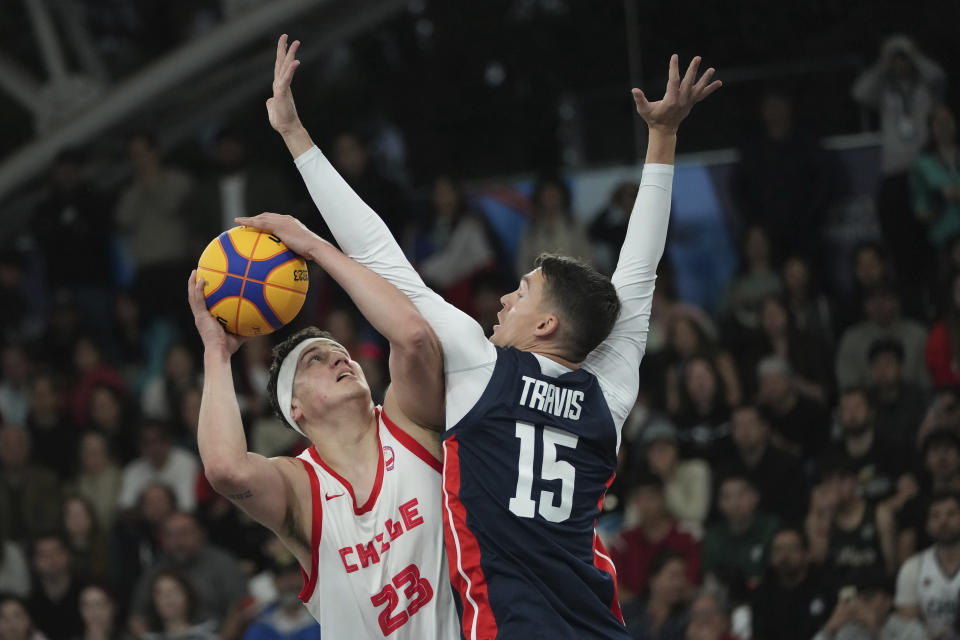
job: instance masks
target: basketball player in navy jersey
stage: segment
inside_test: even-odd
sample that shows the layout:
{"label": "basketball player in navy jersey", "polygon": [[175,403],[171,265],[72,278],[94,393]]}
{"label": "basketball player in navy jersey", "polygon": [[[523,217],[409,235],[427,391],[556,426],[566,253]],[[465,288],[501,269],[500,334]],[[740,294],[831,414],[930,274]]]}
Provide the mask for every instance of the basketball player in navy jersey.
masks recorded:
{"label": "basketball player in navy jersey", "polygon": [[[682,79],[677,56],[671,57],[665,98],[651,103],[639,89],[632,90],[636,108],[649,126],[650,136],[641,185],[617,268],[611,281],[576,259],[543,255],[514,292],[503,295],[499,322],[488,342],[480,325],[425,286],[380,218],[356,195],[317,148],[298,118],[290,90],[298,41],[287,47],[286,35],[279,42],[272,97],[266,102],[271,125],[281,134],[327,224],[344,252],[406,293],[431,325],[442,343],[446,385],[443,485],[447,555],[464,638],[628,638],[617,603],[615,571],[594,530],[605,492],[613,480],[621,427],[638,394],[638,367],[644,350],[657,265],[663,251],[668,223],[677,128],[695,104],[720,87],[710,68],[697,80],[700,58],[694,58]],[[291,217],[267,213],[237,222],[270,231],[299,253],[309,252],[312,240]]]}

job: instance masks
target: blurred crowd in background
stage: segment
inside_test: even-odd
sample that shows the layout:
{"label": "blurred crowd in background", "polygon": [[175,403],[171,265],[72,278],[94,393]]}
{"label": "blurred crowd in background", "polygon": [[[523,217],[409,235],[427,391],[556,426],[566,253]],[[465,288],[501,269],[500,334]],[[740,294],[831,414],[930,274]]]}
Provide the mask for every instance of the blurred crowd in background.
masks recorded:
{"label": "blurred crowd in background", "polygon": [[[673,288],[669,240],[658,279],[637,405],[624,427],[619,470],[598,525],[618,568],[620,597],[628,627],[637,639],[738,640],[960,638],[960,583],[950,583],[933,607],[921,554],[932,548],[946,581],[960,572],[960,156],[954,107],[945,101],[948,74],[915,43],[896,35],[842,97],[875,113],[881,136],[882,175],[874,200],[880,237],[858,243],[839,278],[825,267],[821,231],[834,188],[820,141],[794,126],[791,95],[772,90],[763,97],[761,134],[743,141],[730,189],[741,215],[731,229],[741,259],[716,308],[703,309],[679,298]],[[47,194],[20,235],[0,244],[0,639],[215,638],[318,638],[321,630],[296,599],[302,584],[298,564],[268,531],[246,518],[206,483],[195,444],[202,382],[200,347],[186,303],[186,278],[206,244],[240,215],[271,211],[292,213],[322,234],[325,230],[292,166],[266,166],[242,129],[222,126],[203,160],[184,166],[160,153],[151,131],[137,131],[124,140],[131,179],[112,191],[94,186],[84,150],[66,150],[49,166]],[[540,174],[524,208],[529,217],[519,242],[502,237],[457,178],[439,173],[416,185],[381,138],[341,130],[323,148],[353,188],[385,219],[426,282],[489,329],[506,294],[542,250],[580,256],[611,274],[639,186],[633,181],[617,185],[602,211],[574,212],[568,183],[560,173]],[[308,444],[271,414],[265,391],[273,344],[297,328],[315,324],[331,332],[362,366],[376,402],[389,382],[386,342],[365,323],[335,284],[314,268],[305,308],[280,334],[249,340],[234,359],[235,383],[250,449],[267,456],[296,455]]]}

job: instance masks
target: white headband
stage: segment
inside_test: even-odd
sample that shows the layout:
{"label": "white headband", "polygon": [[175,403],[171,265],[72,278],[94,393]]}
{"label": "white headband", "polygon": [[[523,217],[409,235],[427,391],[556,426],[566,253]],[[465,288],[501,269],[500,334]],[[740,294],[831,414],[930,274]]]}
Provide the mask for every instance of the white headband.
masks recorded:
{"label": "white headband", "polygon": [[291,411],[293,384],[299,358],[306,348],[319,341],[325,341],[340,346],[336,341],[327,338],[317,337],[304,340],[297,345],[284,359],[280,367],[277,382],[277,393],[278,403],[282,414],[288,424],[299,433],[305,437],[306,435],[292,418]]}

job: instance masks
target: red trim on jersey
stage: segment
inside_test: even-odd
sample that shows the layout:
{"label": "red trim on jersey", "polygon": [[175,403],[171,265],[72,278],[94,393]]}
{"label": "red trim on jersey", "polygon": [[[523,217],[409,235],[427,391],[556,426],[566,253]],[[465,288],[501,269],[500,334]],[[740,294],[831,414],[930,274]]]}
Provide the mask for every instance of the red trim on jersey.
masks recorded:
{"label": "red trim on jersey", "polygon": [[301,569],[304,579],[304,585],[299,595],[301,601],[308,602],[314,593],[318,575],[319,553],[322,531],[322,503],[319,479],[314,468],[305,460],[300,459],[308,474],[311,490],[312,514],[311,539],[311,566],[309,576]]}
{"label": "red trim on jersey", "polygon": [[412,453],[436,471],[442,474],[442,461],[431,453],[421,444],[409,434],[390,420],[386,413],[381,409],[379,413],[390,434]]}
{"label": "red trim on jersey", "polygon": [[613,580],[614,586],[614,596],[610,608],[611,612],[615,615],[620,622],[624,624],[624,621],[619,602],[616,569],[614,564],[598,535],[595,530],[594,539],[594,565],[601,570],[610,574]]}
{"label": "red trim on jersey", "polygon": [[605,497],[606,492],[612,484],[616,476],[616,472],[613,472],[608,480],[606,481],[604,489],[602,492],[598,501],[598,509],[602,512],[603,508],[603,504]]}
{"label": "red trim on jersey", "polygon": [[352,485],[324,462],[313,445],[309,449],[309,454],[313,460],[342,484],[351,496],[353,503],[355,515],[361,515],[370,511],[373,507],[379,495],[382,485],[384,469],[384,464],[383,449],[380,442],[379,429],[378,424],[377,435],[377,444],[379,452],[379,459],[376,478],[370,494],[366,502],[361,506],[357,506],[356,497]]}
{"label": "red trim on jersey", "polygon": [[[594,532],[594,565],[601,570],[607,572],[612,576],[614,585],[614,597],[610,609],[622,624],[624,622],[619,603],[617,578],[615,566],[610,556],[596,532],[596,523],[595,521]],[[598,509],[602,512],[606,492],[612,484],[616,476],[614,471],[606,482],[598,502]]]}
{"label": "red trim on jersey", "polygon": [[466,510],[459,498],[460,484],[459,455],[459,443],[454,435],[444,442],[443,488],[444,498],[444,535],[451,583],[460,596],[463,612],[461,623],[464,638],[497,638],[497,625],[490,605],[486,581],[482,568],[479,546],[476,538],[466,525]]}

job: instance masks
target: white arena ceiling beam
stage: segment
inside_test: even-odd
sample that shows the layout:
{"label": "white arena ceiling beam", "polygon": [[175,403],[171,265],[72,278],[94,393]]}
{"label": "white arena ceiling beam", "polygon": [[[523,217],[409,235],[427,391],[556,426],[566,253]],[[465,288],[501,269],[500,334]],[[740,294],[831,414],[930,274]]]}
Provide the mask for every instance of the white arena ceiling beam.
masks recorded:
{"label": "white arena ceiling beam", "polygon": [[[66,125],[31,143],[10,156],[0,166],[0,199],[45,168],[60,150],[81,144],[121,121],[153,99],[229,56],[233,52],[266,33],[274,32],[277,27],[323,5],[333,5],[336,0],[275,0],[264,4],[192,41],[128,78],[106,93],[99,101]],[[371,10],[380,8],[383,2],[371,2],[352,9],[358,21]],[[387,4],[401,6],[399,2],[393,1]],[[26,0],[33,3],[41,0]]]}

